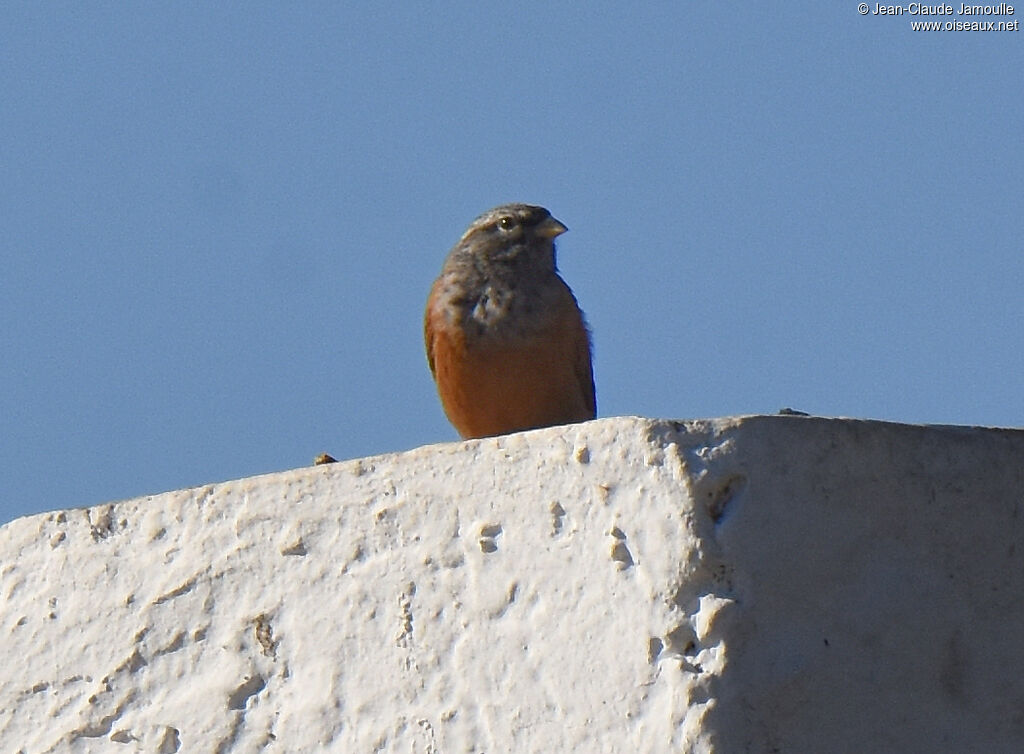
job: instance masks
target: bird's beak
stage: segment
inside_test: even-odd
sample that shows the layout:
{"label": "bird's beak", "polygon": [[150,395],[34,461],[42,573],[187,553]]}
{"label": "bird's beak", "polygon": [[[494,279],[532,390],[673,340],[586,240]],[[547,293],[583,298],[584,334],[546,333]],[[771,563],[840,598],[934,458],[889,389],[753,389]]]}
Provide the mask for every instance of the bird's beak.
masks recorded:
{"label": "bird's beak", "polygon": [[536,227],[535,232],[540,236],[552,239],[566,232],[568,229],[565,225],[550,215]]}

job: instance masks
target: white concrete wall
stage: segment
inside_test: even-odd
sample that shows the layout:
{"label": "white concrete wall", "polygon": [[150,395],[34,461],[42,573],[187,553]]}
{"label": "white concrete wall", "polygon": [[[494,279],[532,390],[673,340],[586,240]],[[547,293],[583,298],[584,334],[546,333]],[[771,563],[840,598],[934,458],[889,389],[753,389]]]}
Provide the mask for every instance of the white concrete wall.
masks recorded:
{"label": "white concrete wall", "polygon": [[678,423],[626,418],[447,445],[21,519],[0,528],[0,751],[5,752],[530,752],[839,752],[1024,751],[1024,432],[777,416]]}

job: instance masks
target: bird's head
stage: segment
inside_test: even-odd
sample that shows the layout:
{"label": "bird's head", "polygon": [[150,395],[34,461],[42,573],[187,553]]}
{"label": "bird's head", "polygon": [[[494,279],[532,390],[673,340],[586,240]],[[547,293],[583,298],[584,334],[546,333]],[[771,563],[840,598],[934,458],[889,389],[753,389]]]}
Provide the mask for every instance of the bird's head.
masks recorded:
{"label": "bird's head", "polygon": [[554,243],[555,238],[568,230],[566,226],[552,216],[548,210],[542,207],[524,204],[505,204],[490,210],[476,218],[460,239],[456,247],[472,253],[477,263],[485,267],[509,265],[555,270],[556,266]]}

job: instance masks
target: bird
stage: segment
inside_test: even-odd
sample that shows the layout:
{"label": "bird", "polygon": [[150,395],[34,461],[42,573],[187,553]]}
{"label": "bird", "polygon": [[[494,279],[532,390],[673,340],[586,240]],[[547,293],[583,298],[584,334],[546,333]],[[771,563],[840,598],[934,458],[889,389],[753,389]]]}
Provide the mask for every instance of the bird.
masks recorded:
{"label": "bird", "polygon": [[450,251],[429,293],[424,318],[424,332],[427,358],[445,414],[462,439],[479,438],[594,419],[596,415],[596,396],[593,375],[591,333],[573,292],[558,273],[554,240],[569,229],[542,206],[514,203],[495,207],[475,219]]}

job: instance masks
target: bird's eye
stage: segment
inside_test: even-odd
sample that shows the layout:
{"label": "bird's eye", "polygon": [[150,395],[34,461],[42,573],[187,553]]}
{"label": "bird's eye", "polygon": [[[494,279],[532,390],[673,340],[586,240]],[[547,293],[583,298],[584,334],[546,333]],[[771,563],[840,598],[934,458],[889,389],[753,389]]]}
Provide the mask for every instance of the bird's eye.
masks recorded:
{"label": "bird's eye", "polygon": [[513,217],[507,216],[502,216],[497,222],[497,226],[503,231],[509,231],[515,227],[516,223]]}

